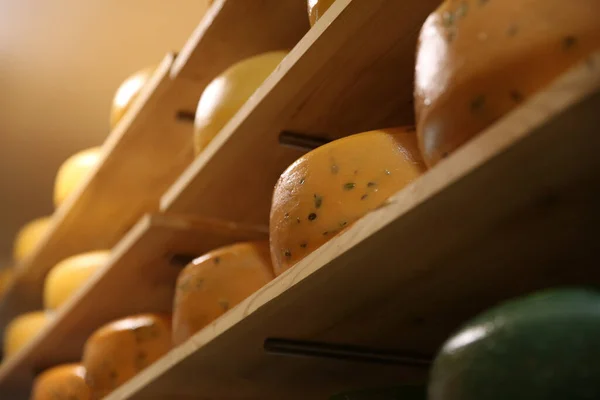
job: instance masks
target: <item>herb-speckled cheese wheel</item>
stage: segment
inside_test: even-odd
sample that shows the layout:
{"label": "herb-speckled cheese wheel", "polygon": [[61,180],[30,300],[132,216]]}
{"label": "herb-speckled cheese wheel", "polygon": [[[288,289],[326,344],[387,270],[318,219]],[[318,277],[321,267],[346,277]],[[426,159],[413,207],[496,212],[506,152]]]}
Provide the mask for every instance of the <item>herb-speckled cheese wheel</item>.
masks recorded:
{"label": "herb-speckled cheese wheel", "polygon": [[70,257],[62,261],[52,268],[46,277],[44,289],[44,307],[49,310],[56,309],[66,302],[80,287],[84,285],[91,276],[108,261],[110,255],[110,251],[96,251],[82,254]]}
{"label": "herb-speckled cheese wheel", "polygon": [[18,233],[14,242],[13,257],[16,263],[23,261],[28,256],[29,256],[39,243],[49,229],[51,222],[51,217],[43,217],[34,220],[26,224]]}
{"label": "herb-speckled cheese wheel", "polygon": [[307,4],[308,8],[309,20],[312,27],[323,15],[330,7],[336,0],[308,0]]}
{"label": "herb-speckled cheese wheel", "polygon": [[421,32],[416,67],[415,102],[419,140],[425,162],[431,166],[496,121],[594,50],[600,48],[600,26],[598,19],[600,4],[597,0],[580,0],[568,2],[561,0],[447,0],[426,21]]}
{"label": "herb-speckled cheese wheel", "polygon": [[257,242],[240,243],[215,250],[195,260],[184,269],[178,277],[174,302],[173,323],[173,339],[175,344],[180,344],[185,341],[195,333],[236,305],[274,278],[271,262],[268,242]]}
{"label": "herb-speckled cheese wheel", "polygon": [[131,378],[168,352],[171,347],[171,320],[169,316],[154,314],[142,314],[115,321],[100,328],[88,339],[84,347],[83,364],[86,370],[86,379],[92,390],[95,398],[100,398],[108,394]]}
{"label": "herb-speckled cheese wheel", "polygon": [[275,70],[288,53],[287,51],[276,51],[262,54],[243,60],[232,66],[210,83],[203,92],[198,104],[195,116],[194,142],[196,154],[200,153],[248,100],[269,75]]}
{"label": "herb-speckled cheese wheel", "polygon": [[271,251],[276,274],[280,274],[367,213],[381,206],[388,198],[418,177],[425,169],[419,155],[415,132],[406,128],[396,128],[353,135],[327,144],[310,152],[295,162],[283,173],[275,187],[270,218],[270,231]]}
{"label": "herb-speckled cheese wheel", "polygon": [[44,311],[37,311],[20,315],[11,321],[6,328],[4,335],[4,356],[8,358],[15,354],[32,340],[51,322],[52,316],[51,314]]}
{"label": "herb-speckled cheese wheel", "polygon": [[49,369],[40,374],[35,380],[30,400],[92,400],[92,394],[90,389],[85,380],[85,368],[80,364],[64,364]]}
{"label": "herb-speckled cheese wheel", "polygon": [[120,85],[115,94],[112,103],[110,118],[110,127],[112,131],[115,127],[133,103],[152,76],[155,70],[155,67],[150,67],[137,72],[129,77]]}
{"label": "herb-speckled cheese wheel", "polygon": [[100,162],[103,153],[101,147],[94,147],[77,153],[66,160],[60,167],[55,180],[54,193],[54,203],[57,208],[85,181],[91,172]]}

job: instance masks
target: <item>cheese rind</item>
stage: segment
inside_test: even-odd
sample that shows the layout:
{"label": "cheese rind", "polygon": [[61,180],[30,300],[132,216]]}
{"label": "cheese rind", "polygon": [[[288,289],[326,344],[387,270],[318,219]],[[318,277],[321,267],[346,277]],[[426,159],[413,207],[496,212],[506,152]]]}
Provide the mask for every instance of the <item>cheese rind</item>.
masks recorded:
{"label": "cheese rind", "polygon": [[45,309],[50,310],[56,309],[66,302],[82,286],[83,286],[94,273],[108,262],[110,255],[110,251],[95,251],[70,257],[62,261],[52,268],[46,277],[44,288],[44,305]]}
{"label": "cheese rind", "polygon": [[323,15],[331,6],[336,0],[308,0],[307,3],[309,19],[310,25],[313,26]]}
{"label": "cheese rind", "polygon": [[20,315],[12,320],[7,326],[4,335],[4,357],[7,358],[11,357],[24,347],[40,333],[52,320],[52,314],[44,311],[36,311]]}
{"label": "cheese rind", "polygon": [[171,320],[169,316],[156,314],[141,314],[112,322],[100,328],[86,341],[82,362],[86,370],[86,380],[93,392],[94,398],[102,398],[127,381],[169,351],[171,347]]}
{"label": "cheese rind", "polygon": [[59,169],[55,179],[54,194],[54,203],[57,208],[85,181],[94,168],[95,169],[102,159],[103,152],[101,147],[93,147],[77,153],[70,157],[63,163]]}
{"label": "cheese rind", "polygon": [[263,82],[278,66],[288,53],[287,51],[274,51],[248,58],[233,65],[211,82],[204,91],[199,101],[195,115],[194,132],[194,143],[196,154],[200,153],[249,99]]}
{"label": "cheese rind", "polygon": [[47,216],[33,220],[21,228],[15,239],[13,251],[13,255],[14,261],[18,263],[23,261],[28,256],[32,253],[48,230],[51,224],[51,217]]}
{"label": "cheese rind", "polygon": [[271,264],[268,242],[258,242],[239,243],[215,250],[195,260],[184,269],[178,277],[174,302],[173,321],[173,340],[176,345],[181,344],[194,334],[259,289],[275,277]]}
{"label": "cheese rind", "polygon": [[583,60],[591,52],[600,48],[600,25],[598,21],[600,2],[593,0],[579,0],[576,5],[560,0],[507,0],[467,1],[447,0],[426,21],[421,31],[417,57],[415,81],[415,98],[416,118],[420,145],[426,164],[433,165],[512,110],[575,64]]}
{"label": "cheese rind", "polygon": [[92,400],[92,394],[90,389],[85,380],[85,368],[80,364],[64,364],[49,369],[43,372],[35,379],[30,400]]}
{"label": "cheese rind", "polygon": [[112,101],[110,116],[110,126],[111,130],[115,128],[118,123],[129,109],[135,100],[139,95],[152,76],[156,68],[154,67],[149,67],[135,73],[122,82],[115,94]]}
{"label": "cheese rind", "polygon": [[270,232],[271,252],[276,275],[283,272],[367,213],[381,206],[388,198],[418,177],[425,169],[418,152],[416,136],[413,130],[406,128],[395,128],[353,135],[324,145],[306,154],[289,167],[281,176],[275,188],[270,215]]}

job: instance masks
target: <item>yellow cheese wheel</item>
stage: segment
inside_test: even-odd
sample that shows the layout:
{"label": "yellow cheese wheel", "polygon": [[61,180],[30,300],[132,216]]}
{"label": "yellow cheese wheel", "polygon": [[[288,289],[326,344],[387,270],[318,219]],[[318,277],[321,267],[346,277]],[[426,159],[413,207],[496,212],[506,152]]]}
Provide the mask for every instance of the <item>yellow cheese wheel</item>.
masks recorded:
{"label": "yellow cheese wheel", "polygon": [[330,7],[336,0],[308,0],[307,4],[308,8],[309,20],[312,27],[323,15]]}
{"label": "yellow cheese wheel", "polygon": [[152,76],[155,70],[155,67],[150,67],[137,72],[129,77],[120,85],[115,94],[112,103],[110,118],[110,126],[111,130],[114,129],[117,124],[125,114]]}
{"label": "yellow cheese wheel", "polygon": [[600,3],[596,0],[579,0],[574,3],[561,0],[506,0],[466,1],[450,0],[444,2],[426,21],[421,32],[416,66],[415,101],[419,142],[426,164],[433,165],[471,138],[505,115],[570,67],[582,60],[592,51],[600,48]]}
{"label": "yellow cheese wheel", "polygon": [[59,169],[55,179],[54,194],[54,204],[58,208],[64,201],[69,196],[78,188],[96,166],[100,163],[103,154],[102,147],[94,147],[77,153],[66,160]]}
{"label": "yellow cheese wheel", "polygon": [[263,82],[276,68],[287,54],[287,51],[276,51],[255,56],[239,62],[228,69],[209,84],[200,98],[195,116],[195,123],[194,142],[196,154],[200,153],[246,102]]}
{"label": "yellow cheese wheel", "polygon": [[268,242],[258,242],[240,243],[215,250],[195,260],[184,269],[178,277],[174,302],[173,321],[173,339],[175,344],[180,344],[185,341],[195,333],[236,305],[274,278],[269,252]]}
{"label": "yellow cheese wheel", "polygon": [[86,371],[86,380],[92,389],[94,398],[102,398],[168,352],[171,347],[171,320],[169,316],[157,314],[141,314],[112,322],[98,329],[86,342],[82,361]]}
{"label": "yellow cheese wheel", "polygon": [[406,128],[395,128],[354,135],[331,142],[310,152],[295,162],[283,173],[275,187],[270,217],[270,230],[271,252],[276,274],[280,274],[367,213],[381,206],[388,198],[418,177],[425,169],[418,152],[416,136],[413,130]]}
{"label": "yellow cheese wheel", "polygon": [[110,255],[110,251],[95,251],[70,257],[62,261],[52,268],[46,277],[44,289],[44,307],[48,310],[56,309],[66,302],[80,287],[84,285],[91,276],[99,269],[107,263]]}
{"label": "yellow cheese wheel", "polygon": [[7,289],[11,282],[13,278],[14,271],[13,268],[8,267],[10,268],[4,268],[0,270],[0,298],[2,297],[4,293]]}
{"label": "yellow cheese wheel", "polygon": [[15,354],[37,336],[52,320],[52,315],[44,311],[37,311],[20,315],[11,321],[7,326],[4,335],[4,356],[8,358]]}
{"label": "yellow cheese wheel", "polygon": [[32,221],[25,225],[18,233],[14,242],[13,257],[16,263],[23,261],[26,257],[30,255],[37,246],[48,230],[51,223],[51,217],[43,217]]}
{"label": "yellow cheese wheel", "polygon": [[30,400],[92,400],[92,394],[90,389],[85,380],[85,368],[80,364],[64,364],[49,369],[43,372],[35,379]]}

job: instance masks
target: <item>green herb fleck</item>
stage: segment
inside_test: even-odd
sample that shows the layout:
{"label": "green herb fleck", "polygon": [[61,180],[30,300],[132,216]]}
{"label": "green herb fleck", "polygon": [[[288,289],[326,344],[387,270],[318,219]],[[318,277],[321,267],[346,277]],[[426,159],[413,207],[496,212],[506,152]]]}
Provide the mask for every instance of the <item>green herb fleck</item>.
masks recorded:
{"label": "green herb fleck", "polygon": [[295,219],[297,220],[297,224],[300,224],[301,222],[300,218],[298,217]]}
{"label": "green herb fleck", "polygon": [[445,27],[449,27],[453,25],[454,21],[454,14],[450,12],[444,12],[442,16],[442,20],[443,24]]}
{"label": "green herb fleck", "polygon": [[366,200],[368,198],[368,194],[363,194],[365,195],[361,196],[361,200]]}
{"label": "green herb fleck", "polygon": [[315,208],[318,209],[321,207],[323,199],[323,197],[317,194],[314,194],[314,200]]}
{"label": "green herb fleck", "polygon": [[292,255],[291,251],[288,249],[287,248],[284,252],[284,256],[287,258],[290,258]]}
{"label": "green herb fleck", "polygon": [[461,18],[465,16],[467,14],[468,10],[468,3],[465,1],[463,1],[458,8],[455,15],[457,16],[455,17]]}
{"label": "green herb fleck", "polygon": [[471,102],[470,107],[473,112],[477,112],[481,110],[485,105],[485,96],[483,95],[479,95]]}
{"label": "green herb fleck", "polygon": [[353,190],[356,186],[356,184],[352,182],[348,182],[343,185],[344,190],[348,190],[346,191]]}
{"label": "green herb fleck", "polygon": [[305,183],[305,178],[303,178],[305,177],[301,178],[300,183],[301,185]]}
{"label": "green herb fleck", "polygon": [[230,309],[230,305],[229,301],[222,299],[221,298],[218,302],[221,307],[223,310],[224,311],[228,311]]}
{"label": "green herb fleck", "polygon": [[300,245],[301,248],[307,248],[307,242],[302,242]]}
{"label": "green herb fleck", "polygon": [[317,214],[315,213],[310,213],[308,216],[308,220],[311,221],[315,220],[317,218]]}
{"label": "green herb fleck", "polygon": [[563,38],[563,48],[566,50],[568,50],[575,46],[577,43],[577,38],[574,36],[570,35]]}
{"label": "green herb fleck", "polygon": [[520,103],[523,101],[524,97],[522,93],[520,91],[516,90],[511,90],[509,94],[510,94],[511,99],[516,103]]}
{"label": "green herb fleck", "polygon": [[375,187],[376,185],[376,183],[374,182],[368,182],[367,185],[367,187],[372,188],[370,187]]}
{"label": "green herb fleck", "polygon": [[341,221],[339,224],[340,227],[343,227],[347,225],[347,221]]}

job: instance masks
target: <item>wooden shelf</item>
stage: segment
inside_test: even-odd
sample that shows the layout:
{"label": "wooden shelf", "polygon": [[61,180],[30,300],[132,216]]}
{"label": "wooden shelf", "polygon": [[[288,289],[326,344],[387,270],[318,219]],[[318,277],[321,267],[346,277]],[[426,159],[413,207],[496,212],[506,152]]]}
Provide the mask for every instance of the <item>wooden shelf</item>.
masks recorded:
{"label": "wooden shelf", "polygon": [[[418,32],[427,15],[439,4],[439,0],[427,0],[415,2],[376,0],[363,1],[337,0],[325,15],[303,38],[278,68],[248,102],[190,166],[161,200],[161,211],[205,215],[248,223],[267,223],[273,186],[283,171],[304,152],[299,150],[281,146],[278,140],[280,132],[287,130],[331,138],[371,129],[413,123],[412,88],[414,57]],[[244,193],[244,196],[232,196],[231,193]],[[212,196],[202,196],[209,191]],[[252,166],[251,174],[246,166]]]}
{"label": "wooden shelf", "polygon": [[71,255],[91,250],[112,248],[144,213],[157,211],[159,198],[193,159],[190,121],[177,120],[177,114],[193,114],[200,95],[208,82],[231,64],[247,56],[276,49],[293,47],[308,29],[304,0],[265,0],[245,2],[218,0],[213,5],[179,56],[169,55],[162,61],[148,86],[127,114],[111,134],[104,146],[107,153],[101,164],[83,186],[56,211],[50,231],[31,257],[19,266],[15,281],[0,304],[0,333],[9,321],[20,313],[42,308],[41,294],[45,275],[56,263]]}
{"label": "wooden shelf", "polygon": [[388,201],[385,206],[371,213],[163,358],[112,394],[108,400],[124,399],[204,397],[226,399],[253,398],[270,399],[293,398],[323,398],[337,390],[418,378],[418,371],[319,359],[299,359],[268,355],[263,350],[264,339],[272,337],[313,340],[409,350],[433,355],[445,338],[468,318],[499,301],[537,289],[561,285],[599,285],[600,273],[596,265],[596,234],[600,216],[597,206],[600,196],[600,161],[596,153],[600,143],[596,128],[600,122],[600,52],[565,75]]}
{"label": "wooden shelf", "polygon": [[12,389],[16,395],[20,389],[22,397],[27,395],[34,372],[64,362],[78,361],[81,357],[84,341],[100,326],[115,319],[143,312],[171,312],[176,277],[185,264],[177,261],[181,256],[185,259],[201,255],[215,248],[239,241],[264,239],[268,236],[265,228],[248,228],[216,221],[195,220],[157,215],[148,215],[140,220],[113,250],[109,263],[90,280],[67,304],[57,311],[55,320],[35,341],[0,366],[0,385],[2,391]]}

